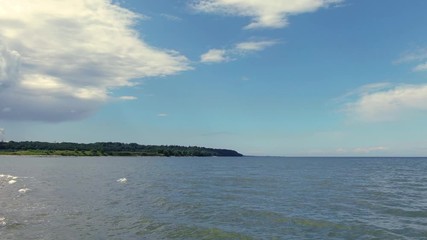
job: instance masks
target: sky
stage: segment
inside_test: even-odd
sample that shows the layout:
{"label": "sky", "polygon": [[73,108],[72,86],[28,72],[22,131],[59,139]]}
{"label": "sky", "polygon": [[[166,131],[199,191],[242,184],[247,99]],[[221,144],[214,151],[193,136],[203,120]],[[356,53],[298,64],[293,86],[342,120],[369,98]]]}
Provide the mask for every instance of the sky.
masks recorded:
{"label": "sky", "polygon": [[0,140],[10,141],[89,142],[112,141],[144,144],[198,146],[233,149],[247,155],[292,156],[427,156],[427,15],[427,0],[392,0],[388,1],[352,0],[64,0],[0,0]]}

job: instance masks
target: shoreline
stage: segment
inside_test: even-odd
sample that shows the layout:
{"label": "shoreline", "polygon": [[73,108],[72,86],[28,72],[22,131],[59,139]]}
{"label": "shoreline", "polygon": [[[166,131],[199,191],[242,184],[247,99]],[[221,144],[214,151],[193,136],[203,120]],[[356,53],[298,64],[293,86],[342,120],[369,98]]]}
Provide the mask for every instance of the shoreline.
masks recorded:
{"label": "shoreline", "polygon": [[204,157],[213,156],[236,157],[241,157],[243,155],[234,150],[226,149],[218,149],[193,146],[159,145],[142,145],[134,143],[107,142],[87,143],[78,143],[66,142],[56,143],[33,141],[18,142],[11,141],[7,142],[0,142],[0,155],[37,156],[82,156],[86,157],[99,156],[135,156],[140,157],[147,156],[151,157],[155,156],[164,157],[174,156],[179,157]]}
{"label": "shoreline", "polygon": [[12,156],[26,157],[24,156],[33,157],[157,157],[161,158],[178,157],[233,157],[244,157],[244,155],[238,156],[226,156],[204,155],[169,155],[151,154],[135,152],[130,153],[128,152],[120,152],[106,153],[87,151],[87,152],[63,151],[56,152],[40,151],[27,150],[23,151],[0,151],[0,157],[5,156],[14,157]]}

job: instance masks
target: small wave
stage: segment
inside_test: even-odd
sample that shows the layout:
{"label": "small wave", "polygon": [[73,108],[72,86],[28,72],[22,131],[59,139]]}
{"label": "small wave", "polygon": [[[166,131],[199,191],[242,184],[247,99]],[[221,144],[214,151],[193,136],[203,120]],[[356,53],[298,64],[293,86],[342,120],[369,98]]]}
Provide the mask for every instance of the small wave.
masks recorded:
{"label": "small wave", "polygon": [[394,216],[412,218],[426,218],[427,216],[427,211],[421,210],[415,210],[402,208],[396,207],[387,207],[383,209],[383,212],[389,215]]}
{"label": "small wave", "polygon": [[194,239],[229,239],[248,240],[252,240],[252,237],[238,232],[231,232],[227,231],[217,228],[205,228],[197,227],[183,226],[179,226],[179,227],[168,232],[167,235],[168,238],[172,238],[187,239],[187,238]]}
{"label": "small wave", "polygon": [[7,224],[5,220],[7,220],[3,217],[0,217],[0,227],[6,226],[6,224]]}
{"label": "small wave", "polygon": [[8,184],[13,184],[17,182],[16,180],[12,180],[8,181]]}
{"label": "small wave", "polygon": [[6,183],[7,182],[9,184],[13,184],[17,182],[18,177],[16,176],[11,175],[7,174],[0,174],[0,182]]}
{"label": "small wave", "polygon": [[116,181],[119,183],[127,183],[127,179],[125,178],[121,178]]}
{"label": "small wave", "polygon": [[8,175],[4,174],[0,174],[0,178],[13,179],[14,180],[18,178],[17,176]]}
{"label": "small wave", "polygon": [[32,189],[26,188],[21,188],[23,189],[19,189],[18,192],[21,193],[25,193],[31,190]]}

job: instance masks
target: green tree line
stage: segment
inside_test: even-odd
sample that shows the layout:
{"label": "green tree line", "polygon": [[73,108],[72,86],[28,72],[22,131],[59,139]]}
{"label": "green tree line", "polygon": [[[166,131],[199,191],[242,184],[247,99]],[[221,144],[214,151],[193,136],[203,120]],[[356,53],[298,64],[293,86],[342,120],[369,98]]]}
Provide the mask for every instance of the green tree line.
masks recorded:
{"label": "green tree line", "polygon": [[234,156],[243,156],[236,151],[227,149],[217,149],[192,146],[170,146],[142,145],[134,143],[106,142],[88,143],[89,144],[67,142],[55,143],[32,141],[26,141],[20,142],[11,141],[7,142],[0,142],[0,154],[33,155],[58,155],[81,156]]}

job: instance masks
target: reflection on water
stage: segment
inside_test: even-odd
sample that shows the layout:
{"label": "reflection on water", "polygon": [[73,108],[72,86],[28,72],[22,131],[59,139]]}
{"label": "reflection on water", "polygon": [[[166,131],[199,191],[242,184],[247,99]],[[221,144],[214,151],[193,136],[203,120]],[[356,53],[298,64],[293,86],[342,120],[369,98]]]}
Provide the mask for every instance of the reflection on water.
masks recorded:
{"label": "reflection on water", "polygon": [[240,158],[80,158],[0,157],[0,239],[424,239],[427,235],[427,158],[264,158],[258,157]]}

